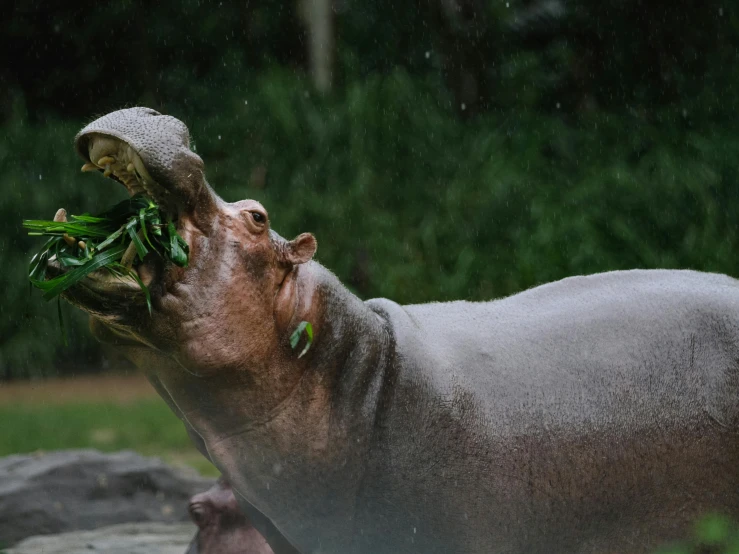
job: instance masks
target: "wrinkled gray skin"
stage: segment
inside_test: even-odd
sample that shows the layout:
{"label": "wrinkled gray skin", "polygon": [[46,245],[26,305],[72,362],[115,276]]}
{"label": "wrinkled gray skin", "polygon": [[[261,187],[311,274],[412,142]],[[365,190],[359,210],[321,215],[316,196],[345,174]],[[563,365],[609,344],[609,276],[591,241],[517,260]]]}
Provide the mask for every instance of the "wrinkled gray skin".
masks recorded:
{"label": "wrinkled gray skin", "polygon": [[[739,516],[739,367],[739,282],[726,276],[688,271],[629,271],[570,278],[492,302],[401,306],[385,298],[361,302],[321,265],[310,260],[316,244],[302,235],[290,243],[273,233],[254,231],[247,212],[258,204],[225,204],[205,185],[201,160],[189,151],[186,128],[156,124],[162,116],[136,109],[116,112],[90,125],[77,139],[78,150],[87,161],[91,134],[113,132],[136,147],[160,185],[172,191],[180,230],[192,251],[190,269],[179,270],[148,263],[138,269],[151,284],[155,314],[147,317],[134,290],[77,287],[66,298],[94,315],[91,326],[97,337],[117,345],[141,368],[186,426],[196,444],[230,481],[245,512],[278,554],[299,552],[344,554],[641,553],[685,534],[694,519],[709,509]],[[290,333],[301,320],[312,321],[316,340],[301,360],[289,345]]]}
{"label": "wrinkled gray skin", "polygon": [[273,554],[272,550],[262,536],[251,524],[241,511],[230,486],[225,479],[221,478],[208,490],[193,496],[190,500],[188,510],[193,521],[198,527],[198,531],[187,551],[186,554]]}

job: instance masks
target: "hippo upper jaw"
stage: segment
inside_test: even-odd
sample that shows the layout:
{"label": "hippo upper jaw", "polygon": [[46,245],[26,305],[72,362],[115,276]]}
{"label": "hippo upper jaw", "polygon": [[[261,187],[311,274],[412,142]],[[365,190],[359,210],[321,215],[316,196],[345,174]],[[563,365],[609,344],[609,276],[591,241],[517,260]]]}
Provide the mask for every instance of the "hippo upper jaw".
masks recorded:
{"label": "hippo upper jaw", "polygon": [[190,132],[183,123],[174,117],[163,115],[149,108],[135,107],[110,113],[92,122],[80,131],[75,138],[75,148],[86,163],[82,170],[99,171],[124,185],[130,194],[143,194],[152,199],[174,218],[186,211],[205,225],[218,204],[218,197],[205,180],[203,160],[190,149]]}

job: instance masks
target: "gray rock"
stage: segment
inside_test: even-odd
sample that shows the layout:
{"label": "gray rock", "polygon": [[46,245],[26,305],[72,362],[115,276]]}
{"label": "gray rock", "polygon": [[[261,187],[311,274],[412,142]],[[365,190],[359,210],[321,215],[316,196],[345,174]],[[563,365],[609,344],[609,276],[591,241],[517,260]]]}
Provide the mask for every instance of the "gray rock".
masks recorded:
{"label": "gray rock", "polygon": [[40,455],[15,455],[0,459],[0,545],[10,546],[27,537],[77,530],[91,530],[119,523],[142,522],[159,522],[170,523],[187,521],[187,504],[191,496],[212,486],[215,480],[203,478],[195,472],[172,467],[155,458],[146,458],[129,451],[107,454],[92,450],[55,451]]}
{"label": "gray rock", "polygon": [[108,554],[183,554],[187,548],[195,528],[194,524],[178,523],[130,523],[114,525],[91,531],[75,531],[52,536],[34,537],[24,540],[11,549],[7,550],[7,554],[93,554],[97,552]]}

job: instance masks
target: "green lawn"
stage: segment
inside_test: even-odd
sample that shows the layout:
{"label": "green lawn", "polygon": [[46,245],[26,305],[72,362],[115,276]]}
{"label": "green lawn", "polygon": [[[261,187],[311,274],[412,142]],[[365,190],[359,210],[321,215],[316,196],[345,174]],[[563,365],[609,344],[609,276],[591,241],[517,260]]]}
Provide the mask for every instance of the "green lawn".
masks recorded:
{"label": "green lawn", "polygon": [[148,456],[157,456],[170,463],[188,465],[207,475],[218,475],[217,470],[194,449],[181,422],[174,416],[164,402],[157,398],[137,400],[124,404],[96,402],[65,403],[60,405],[52,404],[5,403],[0,408],[0,456],[38,451],[80,448],[94,448],[104,451],[130,449]]}

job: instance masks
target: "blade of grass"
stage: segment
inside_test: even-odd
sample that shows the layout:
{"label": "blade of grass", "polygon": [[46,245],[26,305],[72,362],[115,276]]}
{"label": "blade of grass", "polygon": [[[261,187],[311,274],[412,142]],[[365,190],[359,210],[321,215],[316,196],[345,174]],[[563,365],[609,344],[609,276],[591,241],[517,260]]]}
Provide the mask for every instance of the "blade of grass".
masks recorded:
{"label": "blade of grass", "polygon": [[77,221],[92,223],[110,222],[108,218],[92,216],[88,214],[84,214],[82,215],[74,215],[70,217]]}
{"label": "blade of grass", "polygon": [[[186,247],[189,251],[189,248],[183,239],[177,233],[173,222],[168,222],[168,232],[170,239],[170,258],[175,264],[181,267],[187,267],[188,263],[188,255],[185,251]],[[183,242],[185,247],[183,249]]]}
{"label": "blade of grass", "polygon": [[144,238],[151,248],[152,250],[156,250],[155,246],[154,246],[149,238],[147,230],[147,225],[148,213],[146,208],[142,208],[139,212],[139,220],[140,228],[142,232]]}
{"label": "blade of grass", "polygon": [[133,218],[127,226],[127,230],[130,237],[135,247],[140,260],[144,261],[143,260],[146,255],[148,251],[145,245],[144,245],[135,228],[136,224],[139,223],[137,219]]}
{"label": "blade of grass", "polygon": [[69,222],[57,222],[41,220],[27,220],[23,221],[23,228],[47,234],[55,233],[60,234],[67,233],[73,236],[100,237],[107,237],[112,230],[109,224],[91,223],[90,224]]}
{"label": "blade of grass", "polygon": [[105,240],[98,245],[95,249],[99,251],[104,249],[117,239],[117,238],[121,236],[126,228],[125,226],[121,226],[118,230],[113,233]]}

